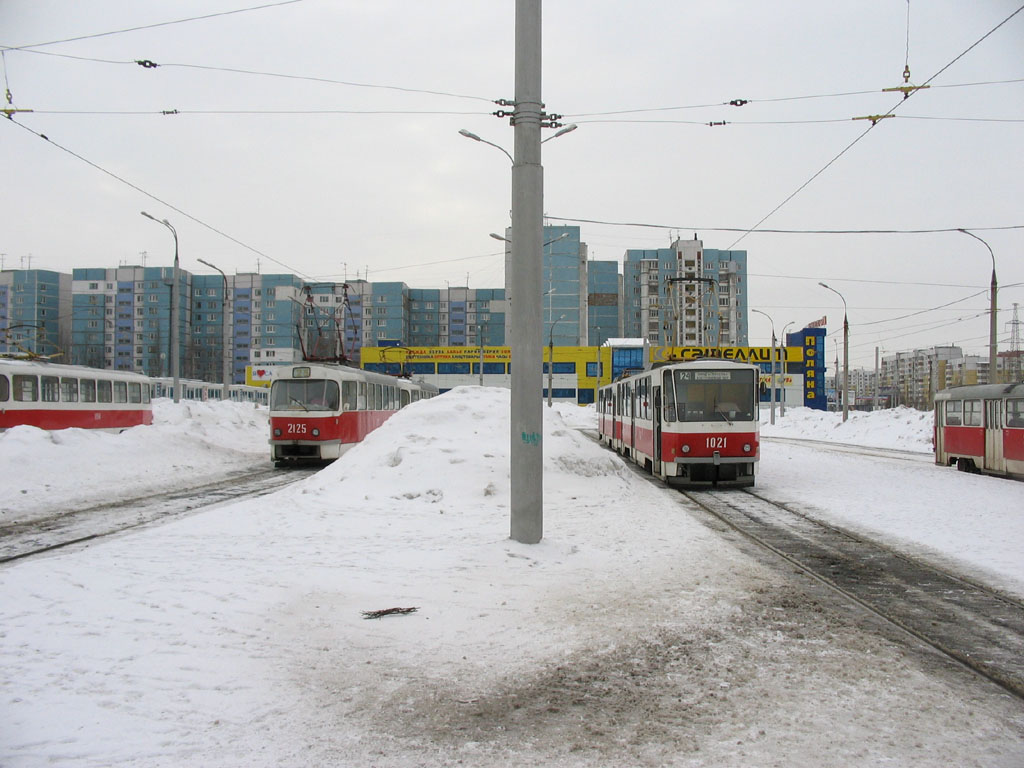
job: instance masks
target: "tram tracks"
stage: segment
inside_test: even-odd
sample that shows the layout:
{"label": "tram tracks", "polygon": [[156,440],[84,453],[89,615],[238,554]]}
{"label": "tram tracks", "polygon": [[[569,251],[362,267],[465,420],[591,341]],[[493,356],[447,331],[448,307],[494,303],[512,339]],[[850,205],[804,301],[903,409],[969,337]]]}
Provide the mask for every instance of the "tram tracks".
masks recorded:
{"label": "tram tracks", "polygon": [[1012,597],[891,550],[885,546],[810,517],[791,505],[772,501],[751,489],[744,491],[682,491],[687,499],[737,532],[779,556],[803,572],[1017,696],[1024,699],[1024,603]]}
{"label": "tram tracks", "polygon": [[112,535],[233,501],[265,495],[306,477],[316,470],[307,468],[282,470],[269,467],[205,485],[93,506],[69,512],[55,511],[52,517],[0,527],[0,564],[22,559]]}

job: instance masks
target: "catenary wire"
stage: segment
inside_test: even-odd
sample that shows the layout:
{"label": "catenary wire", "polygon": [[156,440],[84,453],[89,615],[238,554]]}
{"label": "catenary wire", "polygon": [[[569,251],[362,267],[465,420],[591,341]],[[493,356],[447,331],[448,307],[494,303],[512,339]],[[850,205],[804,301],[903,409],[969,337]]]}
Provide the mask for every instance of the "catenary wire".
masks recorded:
{"label": "catenary wire", "polygon": [[[791,200],[841,158],[883,121],[873,121],[869,127],[857,137],[774,208],[757,222],[749,231],[753,231]],[[935,73],[923,83],[922,87],[929,84],[958,61],[969,52],[1007,23],[1024,9],[1024,4],[972,44]],[[906,92],[903,99],[889,110],[886,114],[891,114],[901,106],[911,97],[919,91]],[[748,231],[735,240],[726,250],[730,250],[747,236]]]}
{"label": "catenary wire", "polygon": [[12,119],[8,121],[29,133],[44,140],[49,144],[136,191],[182,215],[203,227],[240,246],[289,270],[295,274],[305,278],[310,277],[296,268],[267,254],[211,225],[182,209],[162,199],[122,177],[108,170],[70,149],[54,141],[47,136]]}
{"label": "catenary wire", "polygon": [[116,35],[156,28],[238,14],[252,11],[261,10],[303,2],[305,0],[281,0],[273,3],[192,17],[111,31],[95,33],[57,40],[20,46],[4,46],[8,50],[18,50],[23,51],[65,43]]}

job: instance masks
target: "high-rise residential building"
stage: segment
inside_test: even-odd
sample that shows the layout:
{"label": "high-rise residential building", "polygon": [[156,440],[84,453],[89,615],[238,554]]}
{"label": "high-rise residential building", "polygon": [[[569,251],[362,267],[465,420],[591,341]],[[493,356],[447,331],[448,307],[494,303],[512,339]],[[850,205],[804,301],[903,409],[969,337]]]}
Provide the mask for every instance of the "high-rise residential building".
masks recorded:
{"label": "high-rise residential building", "polygon": [[619,338],[623,335],[621,322],[622,300],[622,281],[617,262],[613,261],[594,261],[588,262],[587,275],[588,292],[587,303],[587,346],[601,346],[608,338]]}
{"label": "high-rise residential building", "polygon": [[62,353],[69,345],[71,332],[70,275],[47,270],[0,270],[0,354],[19,354],[28,353],[52,358],[58,362],[70,362]]}
{"label": "high-rise residential building", "polygon": [[[588,318],[587,305],[589,288],[588,277],[587,245],[580,240],[580,228],[576,226],[543,226],[542,267],[542,329],[544,343],[559,346],[587,346]],[[506,287],[511,268],[511,228],[506,230]],[[509,333],[510,316],[506,313],[506,338]],[[511,302],[514,298],[506,289],[506,298]]]}
{"label": "high-rise residential building", "polygon": [[[71,282],[72,319],[71,362],[101,368],[138,371],[151,376],[171,376],[171,290],[173,267],[124,266],[115,268],[85,268],[73,270]],[[180,269],[176,299],[179,308],[178,359],[185,362],[190,339],[191,307],[191,274]]]}
{"label": "high-rise residential building", "polygon": [[651,343],[674,346],[743,346],[747,345],[746,252],[705,249],[702,240],[677,240],[668,248],[626,251],[623,267],[623,330],[626,337],[645,338]]}

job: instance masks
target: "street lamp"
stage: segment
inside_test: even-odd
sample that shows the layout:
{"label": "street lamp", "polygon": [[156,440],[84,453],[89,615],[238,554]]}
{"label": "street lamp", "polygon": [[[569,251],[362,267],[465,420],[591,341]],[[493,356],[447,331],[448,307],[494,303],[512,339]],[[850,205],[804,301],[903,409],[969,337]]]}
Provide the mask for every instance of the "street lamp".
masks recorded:
{"label": "street lamp", "polygon": [[770,400],[770,423],[774,426],[775,420],[776,390],[776,377],[775,373],[776,363],[776,337],[773,320],[767,313],[756,309],[751,309],[750,311],[758,313],[768,318],[771,325],[772,332],[771,351],[771,370],[770,385],[771,389]]}
{"label": "street lamp", "polygon": [[786,334],[786,329],[796,321],[789,321],[784,325],[780,335],[780,354],[782,357],[782,376],[783,380],[782,387],[782,395],[780,403],[780,418],[785,416],[786,395],[787,391],[786,388],[788,372],[788,346]]}
{"label": "street lamp", "polygon": [[547,407],[552,407],[553,368],[553,332],[555,327],[560,320],[564,319],[566,315],[562,314],[559,318],[554,321],[551,326],[549,336],[548,384],[548,388]]}
{"label": "street lamp", "polygon": [[822,282],[818,282],[820,286],[829,290],[839,296],[843,302],[844,308],[843,339],[843,418],[844,423],[848,418],[849,404],[849,329],[847,305],[846,301],[841,293]]}
{"label": "street lamp", "polygon": [[541,144],[545,143],[559,137],[571,132],[577,129],[578,125],[574,124],[570,124],[557,131],[556,133],[541,141]]}
{"label": "street lamp", "polygon": [[506,155],[510,161],[514,164],[515,162],[512,156],[509,152],[499,145],[483,139],[479,136],[465,129],[460,129],[457,133],[465,137],[484,144],[494,147]]}
{"label": "street lamp", "polygon": [[179,370],[180,353],[178,337],[179,309],[178,291],[179,287],[179,260],[178,239],[175,228],[171,225],[167,219],[160,220],[141,210],[141,215],[165,226],[170,230],[174,238],[175,247],[171,288],[170,293],[171,306],[170,329],[171,359],[171,368],[173,384],[173,401],[176,403],[180,402]]}
{"label": "street lamp", "polygon": [[222,364],[223,392],[222,399],[229,400],[229,388],[231,381],[231,363],[229,338],[228,313],[228,280],[226,275],[222,270],[211,263],[201,259],[197,259],[198,262],[215,270],[220,273],[223,279],[223,293],[221,305],[222,313]]}
{"label": "street lamp", "polygon": [[961,228],[957,230],[983,243],[989,251],[992,259],[992,269],[990,287],[990,302],[989,357],[989,383],[997,383],[997,292],[997,286],[996,267],[994,253],[987,242],[973,233]]}

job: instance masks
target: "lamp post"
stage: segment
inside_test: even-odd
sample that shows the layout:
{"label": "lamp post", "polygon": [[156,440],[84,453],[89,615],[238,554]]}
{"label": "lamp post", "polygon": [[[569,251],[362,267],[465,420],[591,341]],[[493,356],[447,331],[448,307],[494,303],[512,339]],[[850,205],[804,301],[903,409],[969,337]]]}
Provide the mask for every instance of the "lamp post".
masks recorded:
{"label": "lamp post", "polygon": [[548,408],[552,408],[553,366],[553,332],[555,327],[560,320],[564,319],[565,315],[563,314],[556,320],[551,325],[549,336],[548,373],[548,391],[547,404]]}
{"label": "lamp post", "polygon": [[595,326],[597,333],[596,345],[595,346],[597,351],[596,358],[595,386],[594,389],[594,402],[597,402],[599,388],[601,381],[601,348],[602,344],[600,339],[601,333],[601,326]]}
{"label": "lamp post", "polygon": [[165,226],[170,230],[174,238],[175,247],[171,288],[170,293],[171,306],[170,319],[171,368],[173,384],[173,401],[176,403],[180,402],[179,369],[180,355],[178,336],[179,310],[178,292],[179,288],[179,258],[178,239],[175,228],[171,225],[167,219],[160,220],[141,210],[141,215]]}
{"label": "lamp post", "polygon": [[822,282],[818,282],[820,286],[834,293],[840,297],[844,306],[843,343],[843,418],[844,423],[848,419],[849,403],[849,329],[847,305],[846,301],[841,293]]}
{"label": "lamp post", "polygon": [[222,270],[211,263],[201,259],[197,259],[198,262],[215,270],[223,277],[223,292],[221,305],[222,313],[222,356],[223,400],[229,400],[229,388],[231,381],[231,362],[228,329],[228,280],[226,275]]}
{"label": "lamp post", "polygon": [[997,383],[997,286],[996,267],[994,253],[987,242],[973,233],[961,228],[960,232],[982,242],[989,251],[992,261],[992,269],[990,285],[990,307],[989,311],[990,317],[989,342],[989,383]]}
{"label": "lamp post", "polygon": [[770,385],[771,389],[770,400],[770,423],[774,426],[775,420],[776,388],[776,378],[775,374],[776,362],[776,337],[773,320],[767,313],[756,309],[749,310],[755,312],[764,316],[769,319],[772,331],[771,352],[771,370]]}
{"label": "lamp post", "polygon": [[788,372],[788,346],[786,334],[786,329],[796,321],[789,321],[784,325],[780,335],[780,355],[782,358],[782,394],[780,404],[780,417],[785,417],[785,409],[787,392],[786,388]]}

